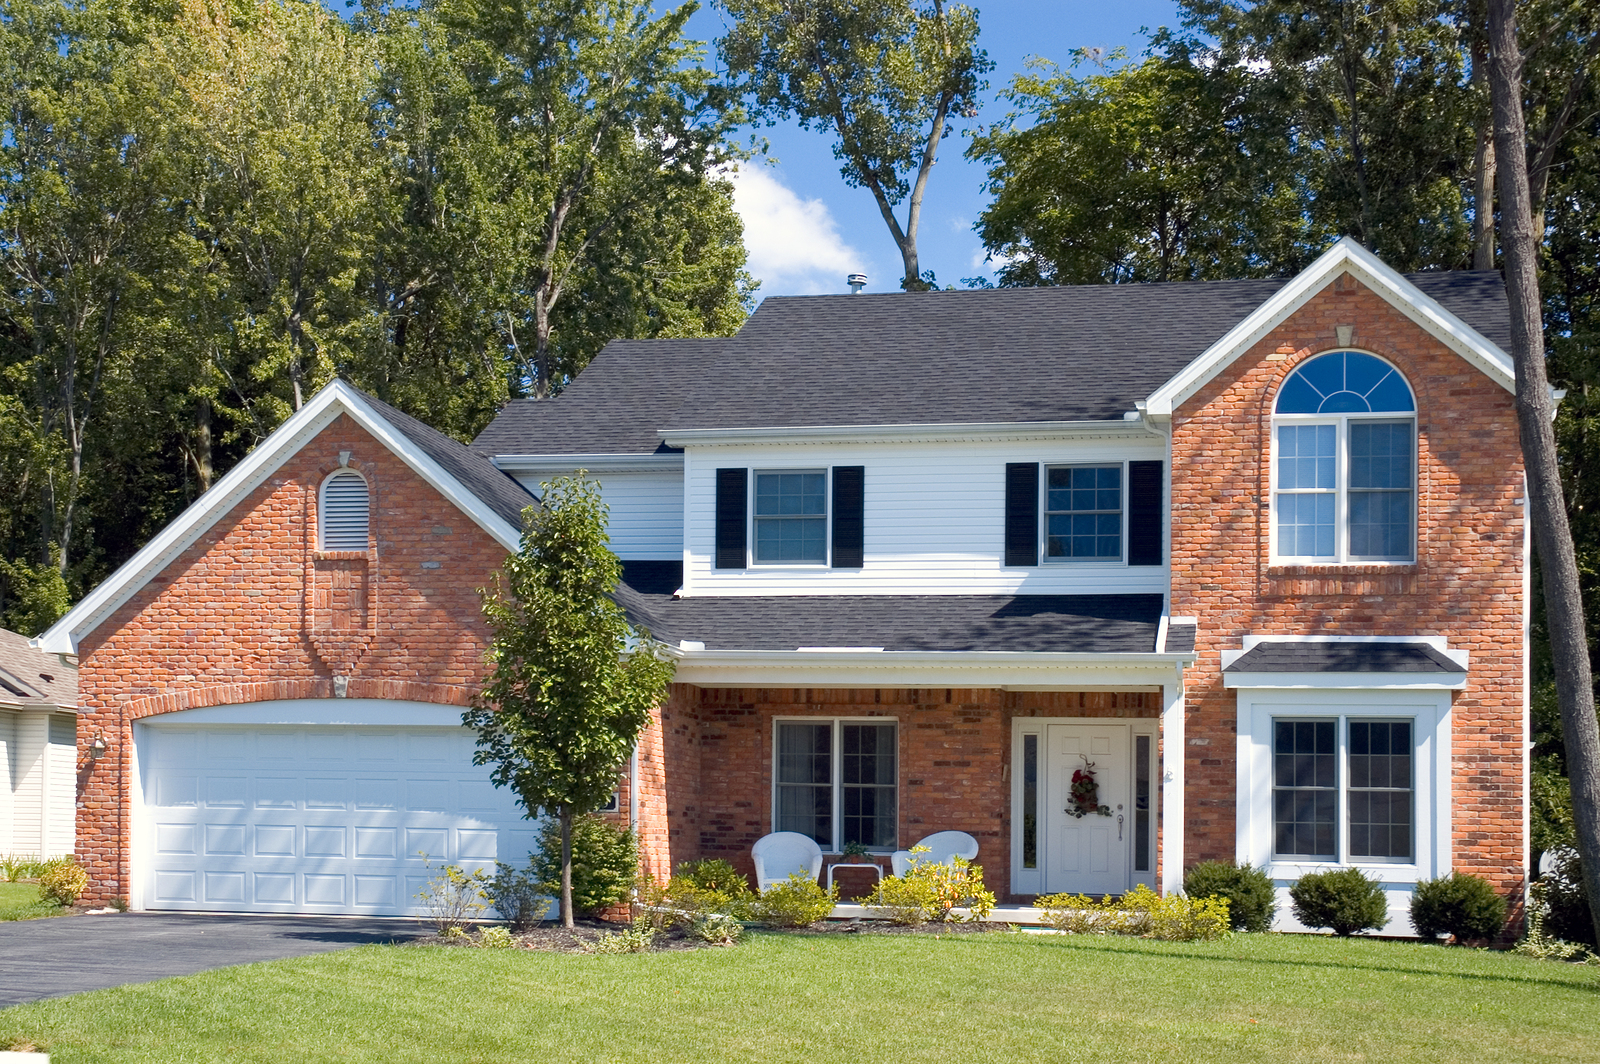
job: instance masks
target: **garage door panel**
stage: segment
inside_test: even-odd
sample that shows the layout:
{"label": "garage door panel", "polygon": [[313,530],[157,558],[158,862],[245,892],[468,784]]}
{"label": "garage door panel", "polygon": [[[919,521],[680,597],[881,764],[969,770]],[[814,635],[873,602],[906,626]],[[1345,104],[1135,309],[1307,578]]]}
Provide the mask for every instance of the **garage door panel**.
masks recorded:
{"label": "garage door panel", "polygon": [[488,783],[488,768],[470,764],[475,743],[467,729],[372,726],[198,726],[179,729],[166,725],[142,731],[148,832],[143,879],[148,907],[229,911],[418,914],[428,875],[423,860],[491,869],[496,858],[521,864],[535,844],[537,824],[523,818],[513,795]]}
{"label": "garage door panel", "polygon": [[158,854],[191,856],[196,854],[197,825],[191,822],[179,823],[168,822],[155,824],[155,847]]}
{"label": "garage door panel", "polygon": [[205,827],[205,855],[210,856],[245,856],[246,826],[242,824],[227,824],[207,823]]}
{"label": "garage door panel", "polygon": [[295,826],[287,824],[254,824],[255,855],[259,857],[291,857],[298,856],[296,845],[297,830]]}
{"label": "garage door panel", "polygon": [[380,858],[392,860],[399,856],[395,828],[387,827],[356,827],[355,832],[355,857],[370,859]]}

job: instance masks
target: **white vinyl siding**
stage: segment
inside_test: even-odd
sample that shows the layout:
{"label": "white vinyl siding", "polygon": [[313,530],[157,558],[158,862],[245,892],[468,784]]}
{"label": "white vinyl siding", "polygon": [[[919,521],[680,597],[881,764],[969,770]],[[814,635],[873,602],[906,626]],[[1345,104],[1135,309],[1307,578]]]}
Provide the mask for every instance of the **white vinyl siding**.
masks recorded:
{"label": "white vinyl siding", "polygon": [[[679,469],[645,472],[617,472],[590,474],[599,483],[603,500],[609,508],[608,530],[611,549],[623,560],[677,560],[682,556],[684,519],[683,474]],[[518,474],[518,481],[537,496],[540,482],[551,479],[552,474]]]}
{"label": "white vinyl siding", "polygon": [[0,711],[0,852],[51,857],[73,852],[75,844],[76,752],[74,740],[74,716],[34,710]]}
{"label": "white vinyl siding", "polygon": [[[1165,443],[1154,436],[1088,441],[930,443],[692,448],[686,457],[685,588],[689,594],[722,595],[845,594],[1062,594],[1163,593],[1167,586],[1168,566],[1129,567],[1121,560],[1080,560],[1072,564],[1007,569],[1003,564],[1006,463],[1023,461],[1059,465],[1123,463],[1130,460],[1166,460]],[[825,468],[849,465],[865,465],[864,522],[864,564],[861,569],[756,567],[746,570],[714,570],[716,470],[727,466],[761,470],[783,467]]]}

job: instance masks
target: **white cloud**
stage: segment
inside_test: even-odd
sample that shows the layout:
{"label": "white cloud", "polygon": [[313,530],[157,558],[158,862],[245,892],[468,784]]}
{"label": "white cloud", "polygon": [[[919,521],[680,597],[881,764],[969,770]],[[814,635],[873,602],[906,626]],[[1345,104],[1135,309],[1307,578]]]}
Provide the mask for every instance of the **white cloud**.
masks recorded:
{"label": "white cloud", "polygon": [[770,169],[748,167],[732,173],[735,209],[743,221],[749,272],[762,282],[757,296],[846,292],[845,278],[851,272],[868,272],[866,256],[845,242],[827,205],[821,199],[804,199],[782,183]]}

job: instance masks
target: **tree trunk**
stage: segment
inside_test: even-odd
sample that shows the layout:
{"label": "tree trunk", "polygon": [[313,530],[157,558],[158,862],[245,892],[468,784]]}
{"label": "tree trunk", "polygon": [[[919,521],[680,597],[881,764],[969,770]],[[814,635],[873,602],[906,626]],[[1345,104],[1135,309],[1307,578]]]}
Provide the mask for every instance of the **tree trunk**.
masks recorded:
{"label": "tree trunk", "polygon": [[197,402],[195,416],[195,445],[194,449],[196,473],[201,493],[209,490],[214,474],[212,436],[212,405],[209,398],[202,397]]}
{"label": "tree trunk", "polygon": [[1577,839],[1593,920],[1600,897],[1600,741],[1577,565],[1559,474],[1552,421],[1553,409],[1545,370],[1541,304],[1536,260],[1539,235],[1534,230],[1526,153],[1526,134],[1522,100],[1522,57],[1516,41],[1515,0],[1489,0],[1488,11],[1491,55],[1490,76],[1498,166],[1501,237],[1511,314],[1512,353],[1516,370],[1516,405],[1528,486],[1528,509],[1540,561],[1559,706],[1565,740]]}
{"label": "tree trunk", "polygon": [[572,835],[573,819],[572,808],[569,804],[559,808],[558,816],[560,824],[562,848],[562,859],[560,901],[562,924],[564,928],[570,929],[575,928],[572,895]]}
{"label": "tree trunk", "polygon": [[[1474,231],[1473,270],[1493,270],[1495,265],[1494,196],[1496,169],[1493,114],[1491,110],[1478,130],[1473,173]],[[1488,58],[1486,41],[1475,41],[1472,47],[1472,83],[1480,85],[1486,83]]]}

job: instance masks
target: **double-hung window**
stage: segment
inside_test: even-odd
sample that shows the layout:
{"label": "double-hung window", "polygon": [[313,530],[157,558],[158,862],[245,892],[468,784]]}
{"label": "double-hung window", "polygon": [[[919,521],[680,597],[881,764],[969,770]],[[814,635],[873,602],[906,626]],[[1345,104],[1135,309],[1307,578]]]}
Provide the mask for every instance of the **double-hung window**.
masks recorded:
{"label": "double-hung window", "polygon": [[1410,388],[1395,368],[1375,356],[1344,350],[1314,357],[1294,372],[1280,390],[1274,411],[1272,476],[1274,555],[1278,560],[1300,562],[1411,561],[1415,557],[1416,469],[1415,403]]}
{"label": "double-hung window", "polygon": [[759,471],[755,472],[754,511],[754,559],[757,564],[826,564],[828,559],[827,528],[827,470],[797,470]]}
{"label": "double-hung window", "polygon": [[1046,558],[1054,560],[1087,560],[1120,561],[1122,556],[1123,510],[1123,468],[1120,463],[1112,465],[1053,467],[1047,468],[1045,513],[1046,521]]}
{"label": "double-hung window", "polygon": [[773,831],[795,831],[813,838],[823,849],[838,853],[849,843],[859,843],[871,850],[893,851],[897,843],[897,725],[891,721],[808,720],[780,721],[775,724],[775,771]]}
{"label": "double-hung window", "polygon": [[1415,812],[1414,789],[1416,752],[1413,720],[1403,719],[1364,720],[1357,718],[1337,717],[1310,719],[1273,718],[1272,729],[1273,854],[1276,859],[1354,862],[1412,862],[1415,858]]}
{"label": "double-hung window", "polygon": [[753,566],[829,567],[833,569],[861,569],[865,560],[865,466],[834,466],[830,468],[754,470],[740,467],[720,468],[715,471],[714,567],[718,570],[741,570]]}

